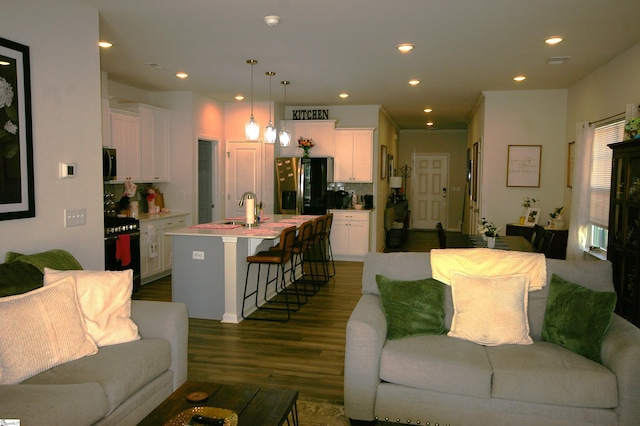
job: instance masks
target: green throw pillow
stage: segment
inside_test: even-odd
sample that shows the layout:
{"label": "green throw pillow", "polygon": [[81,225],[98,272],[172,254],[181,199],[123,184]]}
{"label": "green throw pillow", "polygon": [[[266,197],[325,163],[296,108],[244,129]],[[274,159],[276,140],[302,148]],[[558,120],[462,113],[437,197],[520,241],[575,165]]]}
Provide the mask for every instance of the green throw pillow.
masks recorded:
{"label": "green throw pillow", "polygon": [[37,267],[43,274],[45,267],[58,270],[82,270],[83,268],[73,255],[66,251],[61,249],[53,249],[44,252],[28,255],[12,252],[8,252],[5,257],[5,263],[20,262],[28,263]]}
{"label": "green throw pillow", "polygon": [[18,262],[6,263],[0,264],[0,297],[22,294],[43,286],[43,274],[34,266],[27,263]]}
{"label": "green throw pillow", "polygon": [[376,275],[376,280],[378,287],[383,310],[388,324],[387,338],[392,340],[415,335],[438,334],[444,334],[448,331],[445,327],[444,322],[445,313],[444,306],[444,284],[432,278],[410,281],[403,281],[393,280],[381,275]]}
{"label": "green throw pillow", "polygon": [[616,293],[612,292],[598,292],[567,281],[553,273],[551,280],[542,331],[542,340],[557,344],[597,362],[601,362],[601,348],[604,336],[610,325],[617,298]]}

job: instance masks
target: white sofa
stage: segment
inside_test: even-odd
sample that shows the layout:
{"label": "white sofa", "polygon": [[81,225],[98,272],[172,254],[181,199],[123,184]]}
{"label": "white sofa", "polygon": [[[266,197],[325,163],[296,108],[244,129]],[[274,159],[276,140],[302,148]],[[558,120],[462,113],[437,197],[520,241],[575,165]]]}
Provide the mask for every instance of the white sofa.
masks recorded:
{"label": "white sofa", "polygon": [[[379,274],[397,280],[415,280],[431,276],[430,253],[369,253],[365,260],[362,284],[364,293],[347,323],[344,395],[346,415],[355,423],[380,420],[406,424],[475,425],[640,425],[640,329],[615,314],[602,344],[600,364],[552,343],[540,340],[549,286],[529,293],[528,317],[533,345],[485,346],[441,334],[413,336],[395,340],[387,340],[387,322],[382,308],[375,277]],[[555,273],[567,280],[598,291],[613,291],[611,263],[604,261],[569,261],[546,259],[548,279]],[[445,286],[445,326],[450,328],[453,315],[451,287]]]}

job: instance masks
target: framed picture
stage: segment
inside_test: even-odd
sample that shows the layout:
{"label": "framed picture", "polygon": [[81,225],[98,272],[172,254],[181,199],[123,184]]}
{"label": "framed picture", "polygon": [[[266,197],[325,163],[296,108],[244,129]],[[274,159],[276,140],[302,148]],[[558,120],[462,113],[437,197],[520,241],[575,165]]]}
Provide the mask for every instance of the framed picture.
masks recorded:
{"label": "framed picture", "polygon": [[568,144],[567,167],[567,182],[566,186],[569,188],[572,188],[572,184],[574,165],[574,160],[575,152],[574,154],[575,146],[575,142],[571,142]]}
{"label": "framed picture", "polygon": [[507,177],[507,187],[540,187],[540,182],[541,154],[542,145],[508,145],[508,152]]}
{"label": "framed picture", "polygon": [[539,219],[541,209],[539,208],[528,208],[525,219],[525,225],[528,226],[533,226],[537,224]]}
{"label": "framed picture", "polygon": [[395,176],[395,170],[394,159],[393,155],[388,154],[388,165],[389,169],[388,172],[388,176],[389,178],[393,176]]}
{"label": "framed picture", "polygon": [[29,47],[0,37],[0,220],[5,220],[35,217],[33,159],[31,105]]}
{"label": "framed picture", "polygon": [[388,165],[388,161],[387,146],[385,145],[381,145],[380,164],[380,178],[382,179],[386,179],[387,177]]}

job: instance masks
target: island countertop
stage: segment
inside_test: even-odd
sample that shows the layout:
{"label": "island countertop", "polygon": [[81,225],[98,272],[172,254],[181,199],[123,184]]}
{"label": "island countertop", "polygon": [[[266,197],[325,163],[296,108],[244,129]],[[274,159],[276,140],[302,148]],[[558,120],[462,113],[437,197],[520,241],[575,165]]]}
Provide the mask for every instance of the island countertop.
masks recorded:
{"label": "island countertop", "polygon": [[290,226],[294,226],[298,227],[306,221],[312,220],[319,216],[309,215],[288,215],[277,214],[268,216],[256,226],[248,227],[244,225],[245,217],[228,218],[220,221],[196,225],[167,232],[166,235],[177,236],[230,237],[247,238],[274,239],[278,237],[283,229]]}

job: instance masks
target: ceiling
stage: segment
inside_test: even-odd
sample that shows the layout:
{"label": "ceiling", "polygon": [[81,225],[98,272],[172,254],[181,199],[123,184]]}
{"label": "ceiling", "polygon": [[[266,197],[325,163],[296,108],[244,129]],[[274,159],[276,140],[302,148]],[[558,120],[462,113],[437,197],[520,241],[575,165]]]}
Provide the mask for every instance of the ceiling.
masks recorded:
{"label": "ceiling", "polygon": [[[282,79],[291,81],[287,89],[287,105],[308,106],[380,104],[400,129],[425,129],[428,119],[439,129],[465,129],[472,111],[483,91],[505,90],[558,89],[569,87],[640,41],[640,0],[225,0],[80,0],[100,10],[100,37],[112,42],[115,46],[101,52],[101,68],[112,80],[151,91],[193,91],[223,102],[236,102],[233,97],[242,93],[249,102],[251,89],[251,66],[246,63],[249,58],[259,60],[254,67],[254,101],[269,100],[269,79],[264,72],[273,71],[272,100],[283,102]],[[560,34],[565,40],[556,46],[545,45],[544,38]],[[402,54],[395,49],[400,43],[412,43],[416,47],[411,53]],[[279,26],[268,27],[263,20],[268,15],[280,16]],[[570,57],[563,65],[548,65],[547,59],[561,56]],[[174,77],[180,70],[190,74],[184,81]],[[528,78],[517,84],[512,77],[522,74]],[[422,82],[414,87],[407,82],[414,78]],[[337,96],[346,91],[350,96],[344,101]],[[433,108],[433,113],[423,113],[425,107]]]}

